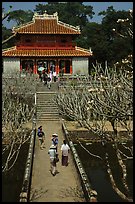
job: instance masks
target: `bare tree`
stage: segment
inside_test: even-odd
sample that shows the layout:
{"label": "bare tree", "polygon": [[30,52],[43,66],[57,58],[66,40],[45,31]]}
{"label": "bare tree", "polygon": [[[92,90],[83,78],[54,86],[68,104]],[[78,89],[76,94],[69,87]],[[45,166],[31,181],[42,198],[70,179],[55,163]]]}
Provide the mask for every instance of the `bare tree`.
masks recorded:
{"label": "bare tree", "polygon": [[[99,63],[95,66],[93,65],[95,70],[94,75],[89,77],[82,80],[78,79],[75,83],[70,83],[66,84],[66,87],[63,87],[57,96],[56,101],[58,105],[60,113],[65,117],[68,117],[77,122],[82,126],[95,133],[101,138],[101,143],[104,147],[107,142],[112,142],[112,146],[115,151],[119,166],[121,170],[123,188],[125,189],[124,191],[119,188],[116,182],[112,172],[108,157],[108,153],[106,150],[105,158],[107,170],[113,188],[121,198],[128,202],[132,202],[133,200],[130,195],[129,188],[127,181],[127,169],[125,161],[129,159],[133,159],[133,146],[129,147],[122,143],[121,129],[126,133],[126,140],[133,141],[133,58],[131,54],[125,59],[121,59],[123,61],[115,63],[113,68],[106,67],[104,71]],[[117,23],[123,23],[127,29],[125,33],[120,33],[113,29],[116,33],[118,35],[125,38],[129,37],[133,40],[133,28],[132,23],[130,23],[129,19],[118,19]],[[89,154],[102,159],[97,155],[92,154],[85,148],[84,148]],[[133,11],[129,10],[131,19],[133,18]],[[121,143],[123,150],[120,149],[118,143]],[[80,141],[78,142],[83,146]],[[126,153],[123,151],[126,150]]]}
{"label": "bare tree", "polygon": [[[100,136],[102,142],[113,142],[113,148],[115,149],[116,155],[118,159],[119,164],[122,170],[122,179],[123,185],[127,191],[127,195],[129,191],[126,178],[127,174],[126,166],[122,158],[132,159],[133,153],[131,146],[127,155],[125,154],[119,149],[118,142],[122,142],[121,141],[120,129],[123,129],[127,134],[127,140],[132,140],[132,132],[133,110],[133,73],[121,70],[118,74],[116,69],[112,69],[110,73],[107,67],[104,72],[99,65],[95,67],[95,74],[94,78],[91,77],[84,80],[77,80],[76,85],[67,81],[67,87],[63,88],[59,93],[56,99],[60,112],[64,117],[68,117],[77,122],[82,126],[92,131]],[[108,154],[106,151],[106,159],[107,171],[110,177],[111,182],[112,186],[119,195],[124,199],[128,201],[132,200],[118,188],[109,165]],[[124,144],[122,148],[127,148]],[[112,126],[109,129],[109,123]]]}
{"label": "bare tree", "polygon": [[24,78],[20,77],[19,75],[15,77],[11,75],[9,76],[11,77],[5,76],[3,76],[2,81],[2,135],[3,133],[2,142],[2,151],[3,157],[2,170],[3,172],[8,171],[12,168],[17,160],[22,145],[28,141],[31,135],[30,130],[29,132],[27,128],[25,128],[25,124],[30,120],[31,122],[35,107],[34,106],[34,95],[36,91],[36,86],[38,82],[37,78],[36,77],[38,76],[27,76]]}

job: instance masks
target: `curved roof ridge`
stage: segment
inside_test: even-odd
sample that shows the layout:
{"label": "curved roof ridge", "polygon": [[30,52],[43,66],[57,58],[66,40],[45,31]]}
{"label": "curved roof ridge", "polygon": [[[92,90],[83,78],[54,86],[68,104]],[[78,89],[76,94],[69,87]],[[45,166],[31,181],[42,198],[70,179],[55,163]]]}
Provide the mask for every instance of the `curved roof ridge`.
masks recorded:
{"label": "curved roof ridge", "polygon": [[80,26],[73,26],[69,24],[65,23],[61,21],[58,21],[58,25],[59,24],[65,25],[64,26],[75,30],[80,32]]}
{"label": "curved roof ridge", "polygon": [[14,27],[12,29],[13,33],[15,33],[17,29],[19,29],[30,25],[35,23],[33,20],[26,23],[18,25],[20,26]]}
{"label": "curved roof ridge", "polygon": [[16,46],[11,46],[13,47],[3,49],[2,52],[11,51],[12,50],[16,50]]}
{"label": "curved roof ridge", "polygon": [[78,50],[87,52],[92,54],[92,53],[91,49],[81,48],[82,47],[75,46],[75,49]]}

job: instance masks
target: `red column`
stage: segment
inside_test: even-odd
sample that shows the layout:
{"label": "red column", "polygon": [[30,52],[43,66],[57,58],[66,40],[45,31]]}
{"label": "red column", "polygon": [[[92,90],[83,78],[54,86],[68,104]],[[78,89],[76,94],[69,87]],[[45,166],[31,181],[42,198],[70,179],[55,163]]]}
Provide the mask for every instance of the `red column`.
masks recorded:
{"label": "red column", "polygon": [[22,70],[22,60],[20,58],[20,73]]}
{"label": "red column", "polygon": [[57,61],[57,65],[56,74],[59,74],[59,58]]}
{"label": "red column", "polygon": [[72,58],[70,61],[70,74],[72,74]]}
{"label": "red column", "polygon": [[34,66],[33,73],[36,74],[37,74],[37,70],[36,59],[34,61]]}

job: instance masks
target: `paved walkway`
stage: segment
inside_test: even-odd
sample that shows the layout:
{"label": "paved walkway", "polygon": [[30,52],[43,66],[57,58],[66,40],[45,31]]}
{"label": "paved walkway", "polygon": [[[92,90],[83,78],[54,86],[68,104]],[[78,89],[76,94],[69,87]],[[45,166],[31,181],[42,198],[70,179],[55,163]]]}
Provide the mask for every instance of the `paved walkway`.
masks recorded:
{"label": "paved walkway", "polygon": [[[80,181],[73,162],[71,152],[69,155],[69,164],[67,167],[61,166],[61,155],[60,146],[62,145],[64,137],[64,134],[63,134],[61,121],[46,121],[42,122],[39,124],[38,122],[37,127],[41,125],[43,126],[43,129],[46,134],[45,147],[42,151],[39,147],[38,140],[37,136],[36,138],[34,160],[32,176],[31,190],[30,197],[30,202],[85,202],[85,199],[83,197],[83,192],[81,188]],[[49,148],[51,144],[51,137],[53,133],[57,133],[59,137],[59,142],[58,151],[60,160],[57,164],[57,169],[59,173],[58,173],[54,176],[53,177],[50,171],[50,162],[48,152]]]}

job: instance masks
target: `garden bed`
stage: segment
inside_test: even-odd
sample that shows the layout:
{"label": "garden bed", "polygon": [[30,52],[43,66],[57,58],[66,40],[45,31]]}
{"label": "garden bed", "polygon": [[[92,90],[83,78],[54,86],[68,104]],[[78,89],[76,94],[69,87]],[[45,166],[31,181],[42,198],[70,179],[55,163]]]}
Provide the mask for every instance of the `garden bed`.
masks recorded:
{"label": "garden bed", "polygon": [[[101,142],[101,137],[96,134],[95,134],[91,131],[89,131],[85,128],[81,127],[78,123],[79,122],[73,121],[68,121],[64,120],[64,123],[69,134],[72,141],[76,141],[78,139],[82,141],[91,142]],[[128,136],[127,132],[121,127],[119,125],[118,130],[118,132],[117,141],[122,143],[124,142],[131,141],[132,143],[132,138]],[[108,135],[108,140],[109,142],[113,142],[113,140],[111,139],[113,131],[112,130],[111,126],[108,121],[106,124],[106,129],[109,131],[106,131],[110,137]]]}

